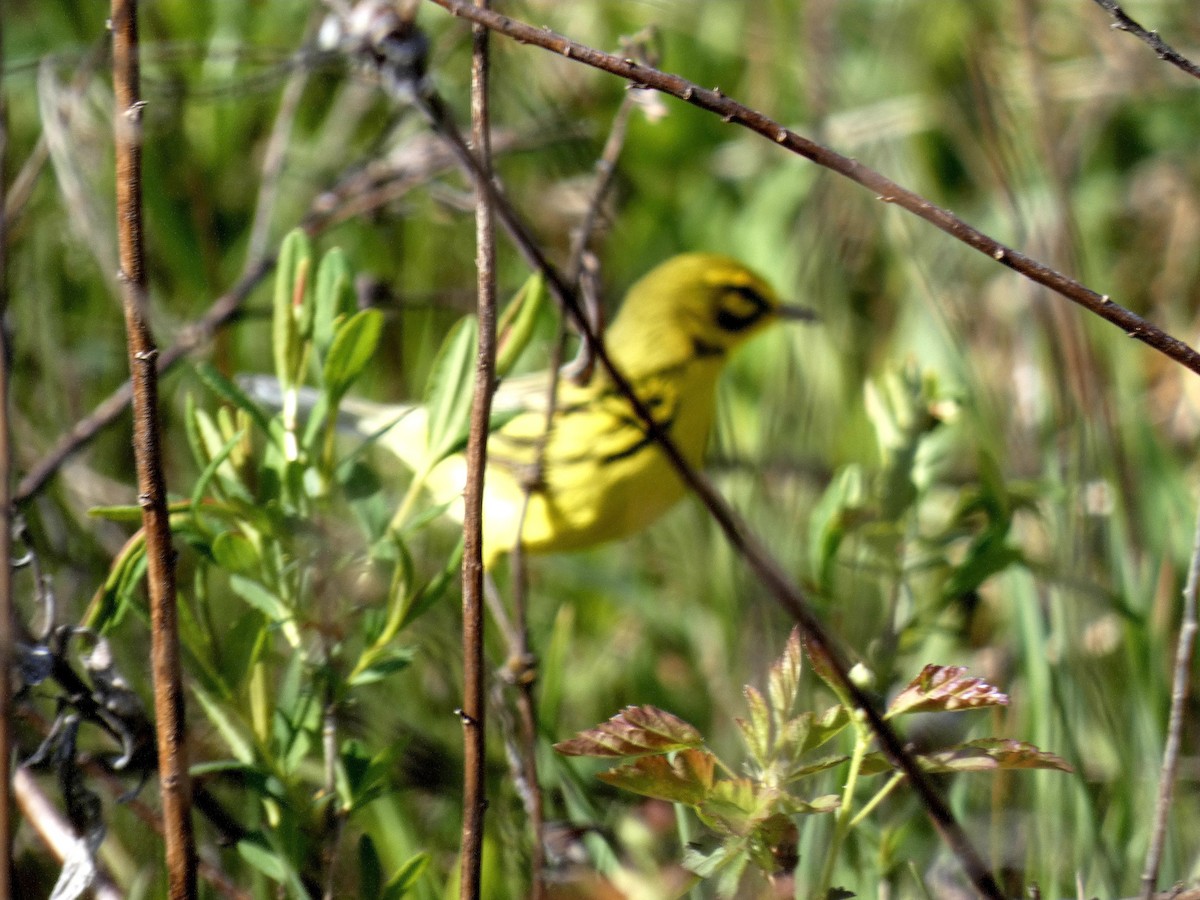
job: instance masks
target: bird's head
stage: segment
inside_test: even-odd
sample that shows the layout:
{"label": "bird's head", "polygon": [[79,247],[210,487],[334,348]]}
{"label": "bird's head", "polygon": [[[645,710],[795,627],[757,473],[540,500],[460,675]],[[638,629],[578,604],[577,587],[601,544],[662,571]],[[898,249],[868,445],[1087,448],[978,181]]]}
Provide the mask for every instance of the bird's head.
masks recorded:
{"label": "bird's head", "polygon": [[673,257],[650,271],[630,288],[620,312],[605,336],[610,351],[623,363],[636,369],[653,360],[663,364],[688,358],[721,357],[775,321],[785,318],[814,319],[811,311],[782,303],[773,288],[761,277],[736,260],[719,254],[689,253]]}

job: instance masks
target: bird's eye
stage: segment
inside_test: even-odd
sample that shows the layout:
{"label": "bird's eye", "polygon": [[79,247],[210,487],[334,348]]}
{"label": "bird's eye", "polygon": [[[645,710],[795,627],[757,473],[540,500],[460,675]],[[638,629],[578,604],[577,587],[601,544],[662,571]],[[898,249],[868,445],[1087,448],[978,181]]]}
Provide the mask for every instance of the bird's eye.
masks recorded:
{"label": "bird's eye", "polygon": [[757,322],[770,311],[771,305],[765,297],[752,287],[744,285],[728,287],[721,296],[716,315],[716,323],[723,330],[736,333],[745,330]]}

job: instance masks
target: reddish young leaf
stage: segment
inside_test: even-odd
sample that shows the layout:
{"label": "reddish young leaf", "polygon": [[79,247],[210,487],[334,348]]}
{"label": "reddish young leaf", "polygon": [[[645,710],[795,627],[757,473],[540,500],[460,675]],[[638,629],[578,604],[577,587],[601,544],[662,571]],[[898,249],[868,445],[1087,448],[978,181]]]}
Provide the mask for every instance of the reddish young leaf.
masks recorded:
{"label": "reddish young leaf", "polygon": [[663,753],[702,745],[702,736],[692,725],[669,713],[651,706],[634,707],[630,706],[595,728],[581,732],[574,738],[553,745],[557,751],[566,755],[600,757],[624,757]]}
{"label": "reddish young leaf", "polygon": [[917,712],[947,712],[1007,705],[1008,697],[991,685],[979,678],[966,676],[966,667],[931,665],[926,666],[889,704],[887,717]]}
{"label": "reddish young leaf", "polygon": [[793,627],[782,655],[771,668],[768,678],[768,696],[776,730],[781,730],[783,722],[787,720],[795,703],[802,669],[802,654],[799,630]]}

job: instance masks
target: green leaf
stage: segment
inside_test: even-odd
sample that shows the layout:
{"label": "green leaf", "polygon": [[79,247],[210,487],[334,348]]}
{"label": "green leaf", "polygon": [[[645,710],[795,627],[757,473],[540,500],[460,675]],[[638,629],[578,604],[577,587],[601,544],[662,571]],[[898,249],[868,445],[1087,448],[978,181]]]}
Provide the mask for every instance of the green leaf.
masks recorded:
{"label": "green leaf", "polygon": [[312,265],[312,248],[310,240],[302,230],[294,229],[284,238],[276,266],[272,329],[272,343],[277,377],[284,392],[295,387],[300,374],[306,325],[311,322],[311,306],[309,276]]}
{"label": "green leaf", "polygon": [[796,701],[802,668],[803,658],[799,628],[793,627],[782,655],[771,668],[768,674],[768,695],[773,723],[777,733],[781,731]]}
{"label": "green leaf", "polygon": [[425,395],[427,414],[427,466],[431,466],[462,445],[468,433],[469,413],[472,400],[472,386],[478,336],[477,321],[469,315],[460,320],[449,333],[434,361]]}
{"label": "green leaf", "polygon": [[771,814],[773,805],[780,794],[777,790],[749,778],[719,780],[697,809],[698,815],[711,828],[723,835],[744,836],[749,835],[755,825]]}
{"label": "green leaf", "polygon": [[766,768],[769,763],[771,755],[771,737],[770,714],[765,699],[759,691],[748,684],[742,689],[750,713],[749,720],[739,718],[735,720],[749,753],[760,768]]}
{"label": "green leaf", "polygon": [[246,729],[227,711],[227,704],[223,704],[198,685],[193,684],[192,689],[206,717],[223,739],[231,754],[237,761],[245,765],[253,764],[256,757],[253,741]]}
{"label": "green leaf", "polygon": [[291,610],[285,605],[281,599],[258,582],[240,575],[233,575],[230,579],[230,586],[234,592],[253,607],[263,613],[273,622],[290,621],[293,617]]}
{"label": "green leaf", "polygon": [[378,900],[381,895],[383,876],[382,866],[377,849],[369,835],[363,833],[358,840],[358,868],[359,872],[358,895],[363,900]]}
{"label": "green leaf", "polygon": [[234,407],[246,413],[260,430],[269,437],[274,437],[270,424],[270,418],[259,404],[238,385],[224,376],[210,363],[203,361],[195,365],[196,373],[208,388],[220,398]]}
{"label": "green leaf", "polygon": [[230,466],[224,465],[244,437],[244,431],[239,431],[220,444],[220,435],[215,426],[204,416],[198,413],[196,420],[203,440],[208,446],[210,458],[193,487],[190,499],[193,513],[197,515],[212,482],[216,479],[228,495],[250,502],[252,498],[241,482],[235,470]]}
{"label": "green leaf", "polygon": [[358,312],[337,327],[324,364],[323,375],[324,386],[332,398],[340,399],[359,376],[376,351],[383,326],[383,313],[375,309],[366,309]]}
{"label": "green leaf", "polygon": [[348,682],[350,686],[356,687],[381,681],[391,675],[408,667],[416,654],[414,648],[409,647],[386,648],[374,654],[370,663],[360,671],[356,671],[353,676]]}
{"label": "green leaf", "polygon": [[929,664],[890,702],[886,715],[890,717],[918,712],[948,712],[1008,705],[1008,697],[980,678],[966,676],[966,668],[958,666],[941,666]]}
{"label": "green leaf", "polygon": [[[733,839],[726,841],[707,854],[692,846],[685,847],[682,862],[683,866],[700,877],[707,879],[723,874],[732,874],[734,889],[749,860],[746,840]],[[732,892],[723,892],[720,896],[732,896]]]}
{"label": "green leaf", "polygon": [[1066,761],[1054,754],[1042,750],[1030,743],[1017,740],[993,738],[984,738],[971,741],[958,747],[951,748],[921,757],[923,767],[935,772],[976,771],[994,769],[1012,770],[1019,769],[1046,769],[1069,773],[1074,770]]}
{"label": "green leaf", "polygon": [[554,749],[565,755],[601,757],[637,756],[662,753],[700,746],[703,742],[701,735],[692,725],[669,713],[651,706],[634,707],[630,706],[595,728],[581,732],[574,738],[554,745]]}
{"label": "green leaf", "polygon": [[344,252],[338,247],[334,247],[323,256],[318,267],[314,292],[313,343],[319,360],[324,362],[335,332],[339,318],[351,313],[355,307],[355,299],[353,289],[353,275]]}
{"label": "green leaf", "polygon": [[712,787],[716,758],[708,751],[686,748],[669,759],[666,755],[641,756],[632,763],[597,774],[599,779],[610,785],[642,795],[670,802],[676,802],[695,807],[704,801]]}
{"label": "green leaf", "polygon": [[282,851],[271,843],[269,835],[259,832],[255,832],[237,842],[238,854],[250,865],[271,879],[287,886],[289,896],[306,897],[310,895],[308,889]]}
{"label": "green leaf", "polygon": [[246,611],[232,623],[222,644],[219,659],[220,677],[232,694],[237,694],[243,687],[251,668],[262,652],[268,636],[267,622],[260,611],[252,609]]}
{"label": "green leaf", "polygon": [[429,865],[430,857],[428,853],[421,852],[415,855],[403,863],[388,882],[383,893],[383,900],[398,900],[404,896],[414,887]]}
{"label": "green leaf", "polygon": [[546,303],[548,296],[543,275],[539,272],[529,277],[505,310],[498,325],[496,367],[496,376],[501,379],[510,372],[534,335],[540,314]]}
{"label": "green leaf", "polygon": [[780,755],[796,761],[805,754],[825,743],[844,729],[850,723],[851,718],[847,708],[841,705],[835,705],[820,715],[807,711],[791,719],[782,726],[777,742]]}
{"label": "green leaf", "polygon": [[228,571],[245,574],[256,569],[260,562],[258,551],[253,542],[242,533],[229,531],[218,534],[212,542],[212,555],[218,566]]}
{"label": "green leaf", "polygon": [[237,847],[239,855],[249,864],[272,880],[278,882],[283,882],[287,874],[287,867],[279,855],[263,842],[248,838],[238,841]]}
{"label": "green leaf", "polygon": [[834,594],[833,578],[838,549],[851,529],[870,516],[865,507],[867,500],[866,477],[858,464],[850,464],[839,469],[814,507],[810,521],[809,560],[823,594]]}

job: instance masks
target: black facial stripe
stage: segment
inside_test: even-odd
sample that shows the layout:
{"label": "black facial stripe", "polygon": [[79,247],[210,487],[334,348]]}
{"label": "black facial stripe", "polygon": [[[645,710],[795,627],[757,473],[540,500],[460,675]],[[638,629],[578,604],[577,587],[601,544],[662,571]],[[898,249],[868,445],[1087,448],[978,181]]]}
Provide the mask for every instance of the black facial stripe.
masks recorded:
{"label": "black facial stripe", "polygon": [[750,308],[744,312],[736,312],[723,305],[717,310],[716,323],[723,329],[730,332],[739,332],[749,327],[762,318],[769,310],[768,301],[759,293],[749,286],[735,286],[728,289],[725,297],[733,296],[750,304]]}

